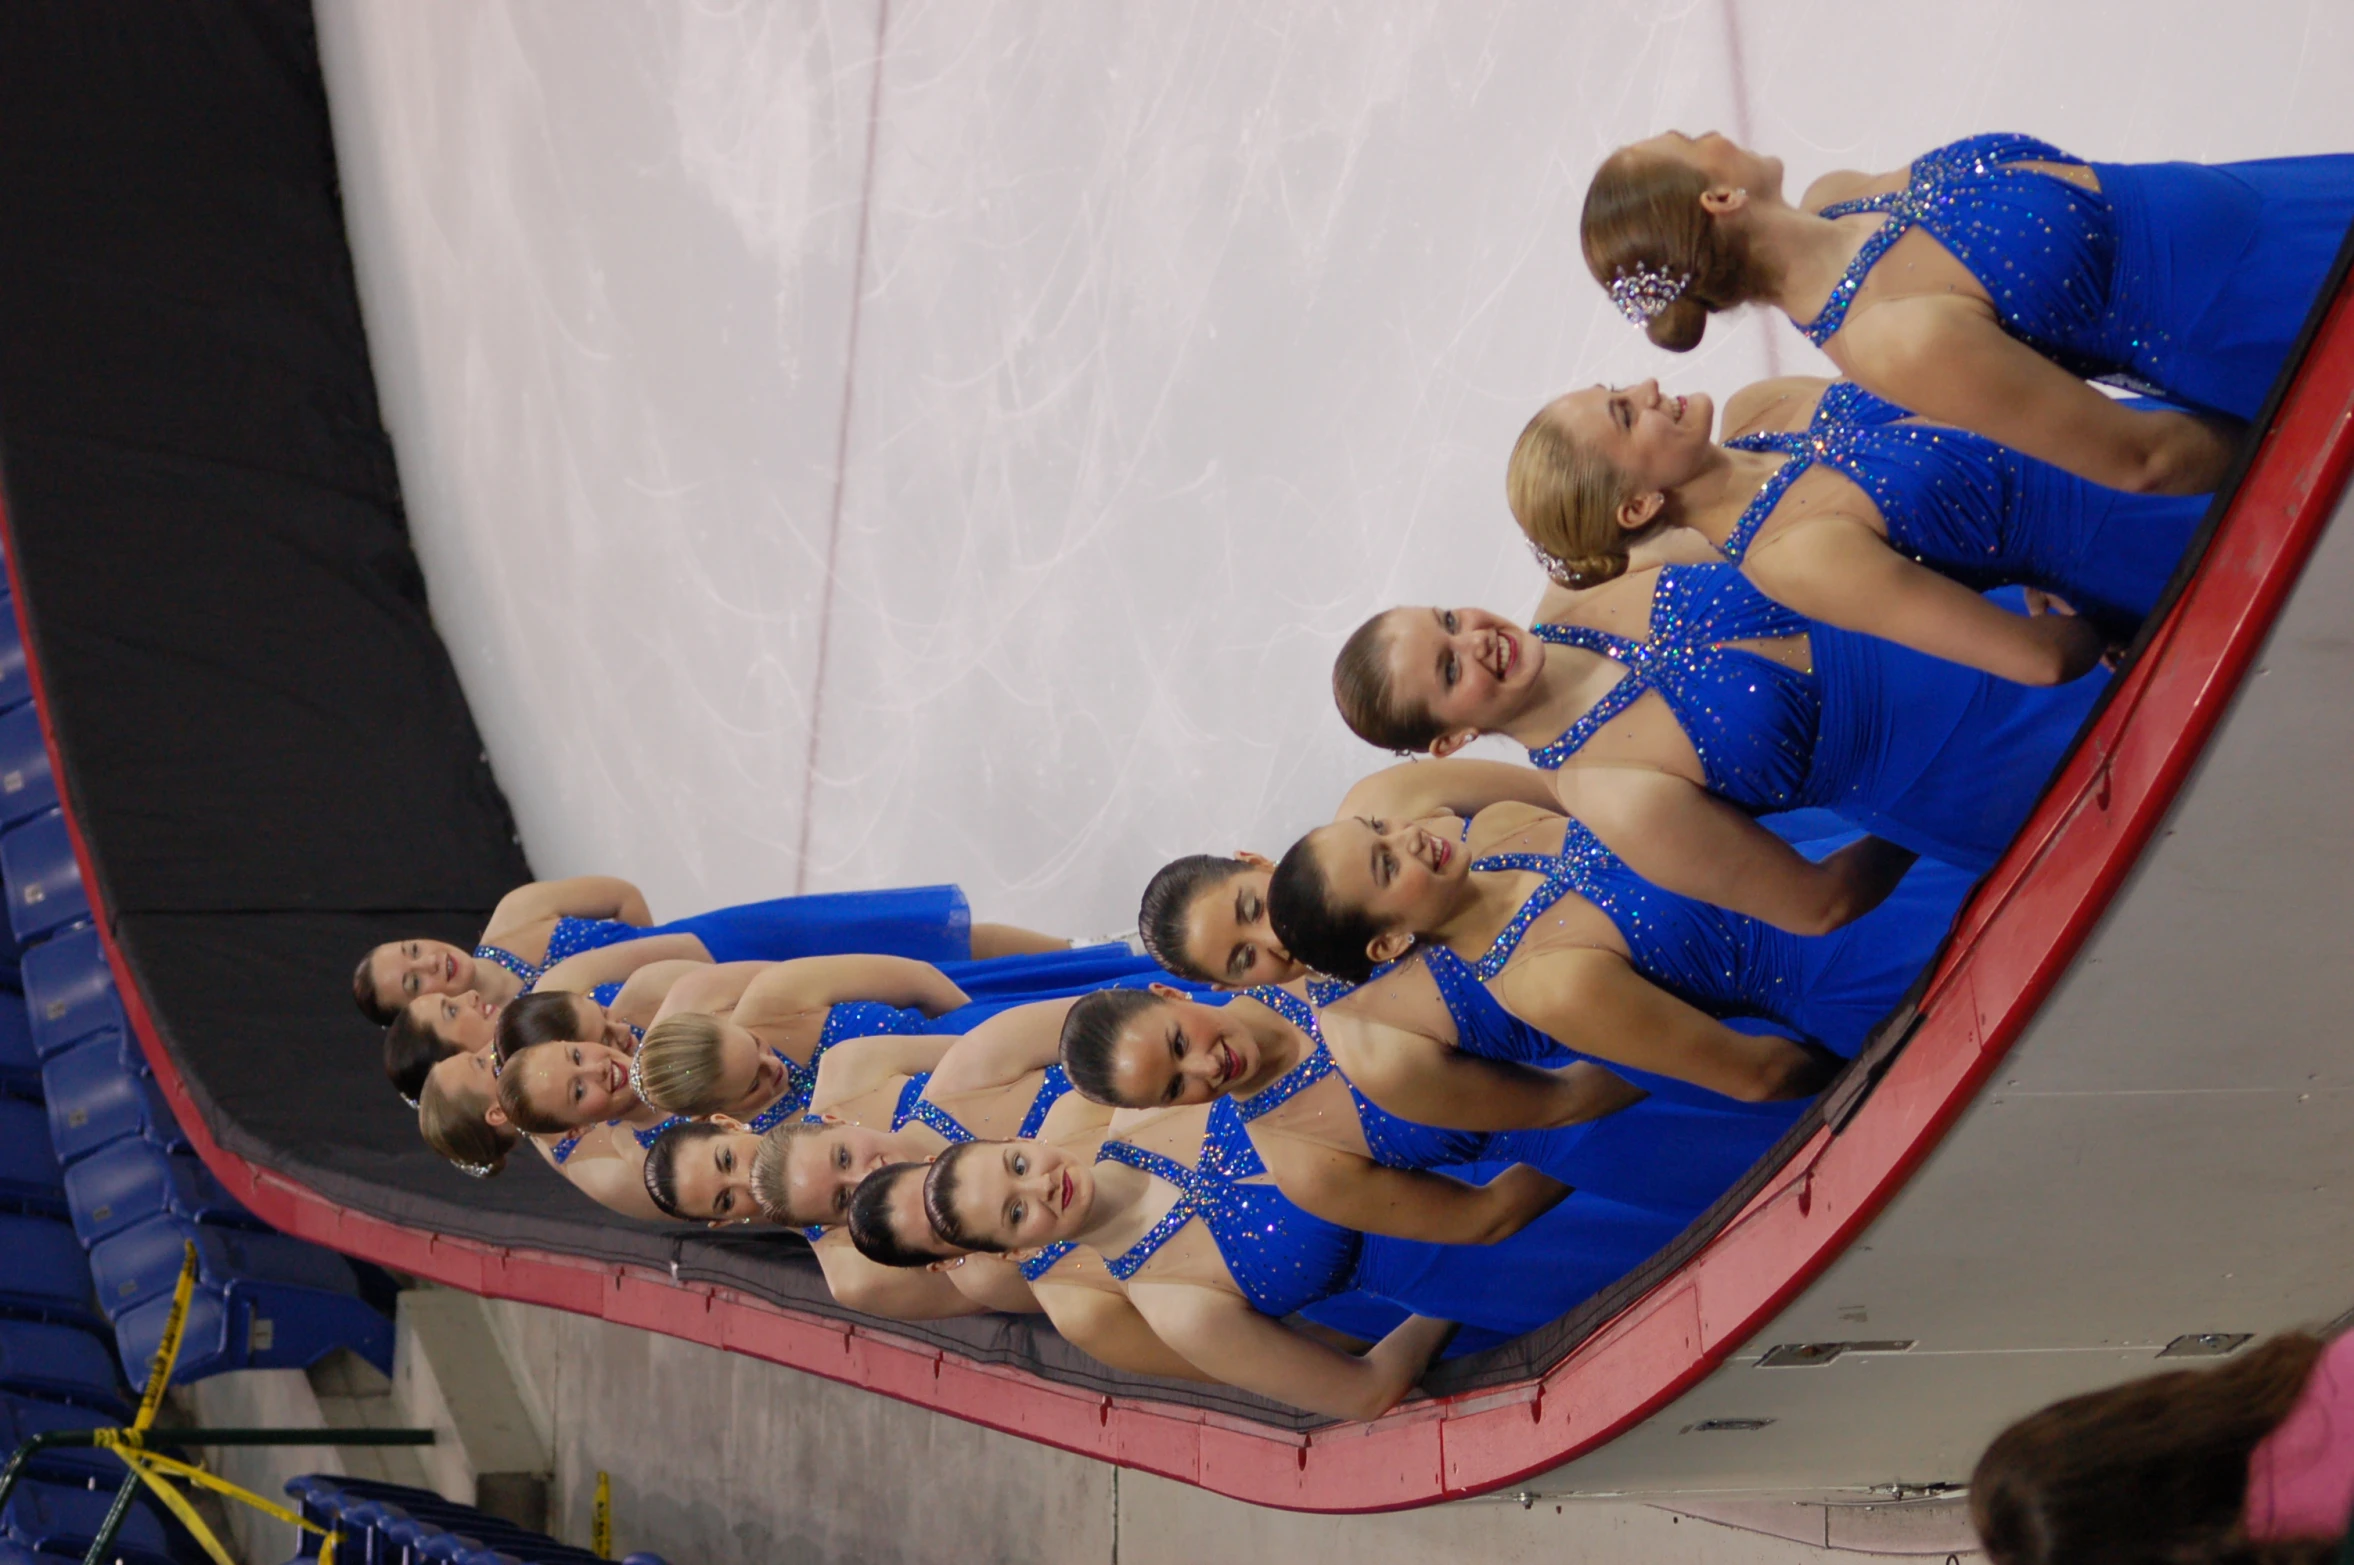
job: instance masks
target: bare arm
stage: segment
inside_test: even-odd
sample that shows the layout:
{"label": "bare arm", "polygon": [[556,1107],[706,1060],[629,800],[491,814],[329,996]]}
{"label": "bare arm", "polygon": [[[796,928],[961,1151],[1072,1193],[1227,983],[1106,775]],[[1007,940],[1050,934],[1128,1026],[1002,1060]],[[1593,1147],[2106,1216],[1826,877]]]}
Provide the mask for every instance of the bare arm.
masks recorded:
{"label": "bare arm", "polygon": [[1874,528],[1848,517],[1825,515],[1806,520],[1764,543],[1751,555],[1747,570],[1761,588],[1796,611],[1829,624],[1910,646],[1918,651],[2030,686],[2051,686],[2071,681],[2097,666],[2106,649],[2103,636],[2085,620],[2054,614],[2029,616],[2013,613],[1963,584],[1899,554]]}
{"label": "bare arm", "polygon": [[657,1013],[657,1020],[682,1012],[722,1016],[730,1014],[752,982],[777,964],[767,962],[745,961],[722,964],[707,963],[669,983]]}
{"label": "bare arm", "polygon": [[1515,1164],[1483,1187],[1431,1171],[1388,1167],[1305,1139],[1259,1129],[1252,1136],[1283,1193],[1302,1208],[1333,1223],[1362,1232],[1442,1244],[1492,1244],[1512,1235],[1571,1193],[1568,1186],[1527,1165]]}
{"label": "bare arm", "polygon": [[1153,1333],[1214,1379],[1313,1412],[1344,1419],[1371,1420],[1392,1408],[1410,1391],[1453,1329],[1450,1324],[1418,1316],[1409,1318],[1361,1356],[1346,1355],[1253,1310],[1239,1297],[1216,1289],[1190,1284],[1131,1282],[1128,1295]]}
{"label": "bare arm", "polygon": [[1617,955],[1588,948],[1537,952],[1509,968],[1493,985],[1498,998],[1515,1014],[1578,1053],[1685,1081],[1741,1101],[1772,1101],[1809,1096],[1820,1090],[1839,1063],[1825,1052],[1786,1038],[1737,1032],[1648,981]]}
{"label": "bare arm", "polygon": [[737,1022],[756,1028],[764,1020],[775,1020],[840,1002],[862,1000],[923,1009],[927,1015],[938,1015],[967,1003],[967,995],[936,967],[920,961],[892,956],[863,955],[817,957],[774,963],[747,986],[737,1004]]}
{"label": "bare arm", "polygon": [[583,994],[604,983],[625,981],[647,965],[680,961],[709,966],[708,953],[698,938],[687,934],[668,934],[641,937],[611,944],[567,958],[545,972],[533,987]]}
{"label": "bare arm", "polygon": [[1346,1032],[1327,1024],[1328,1043],[1352,1083],[1378,1106],[1395,1115],[1436,1127],[1485,1132],[1556,1128],[1597,1118],[1641,1099],[1646,1094],[1613,1073],[1584,1061],[1553,1070],[1471,1054],[1442,1041],[1371,1022]]}
{"label": "bare arm", "polygon": [[945,1274],[918,1267],[885,1267],[864,1257],[846,1242],[830,1239],[814,1247],[834,1299],[846,1307],[892,1319],[913,1321],[949,1318],[983,1313],[983,1307],[962,1294]]}
{"label": "bare arm", "polygon": [[1336,820],[1359,815],[1414,820],[1447,811],[1468,818],[1493,804],[1522,802],[1550,813],[1559,813],[1543,772],[1529,766],[1488,760],[1453,757],[1402,762],[1372,774],[1351,787],[1336,814]]}
{"label": "bare arm", "polygon": [[563,1177],[602,1206],[625,1217],[669,1222],[669,1216],[656,1207],[645,1189],[641,1161],[612,1156],[575,1157],[557,1169]]}
{"label": "bare arm", "polygon": [[1039,1313],[1043,1306],[1029,1283],[1023,1278],[1018,1265],[1004,1256],[976,1252],[962,1257],[942,1270],[959,1292],[987,1310],[1012,1314]]}
{"label": "bare arm", "polygon": [[1214,1383],[1216,1378],[1201,1370],[1159,1338],[1126,1297],[1087,1286],[1043,1286],[1037,1290],[1042,1306],[1059,1333],[1086,1353],[1115,1369],[1165,1378]]}
{"label": "bare arm", "polygon": [[2221,481],[2245,429],[2233,421],[2170,410],[2137,410],[2122,406],[2070,371],[2004,331],[1986,303],[1961,296],[1924,296],[1890,301],[1861,314],[1834,342],[1835,355],[1867,389],[1933,420],[1967,429],[2093,482],[2137,494],[2192,495],[2211,492]]}
{"label": "bare arm", "polygon": [[612,876],[580,876],[556,880],[533,882],[512,890],[497,904],[486,927],[487,937],[495,944],[499,933],[546,919],[569,917],[588,919],[610,919],[641,926],[654,922],[642,893],[631,882]]}
{"label": "bare arm", "polygon": [[930,1069],[954,1039],[924,1035],[909,1036],[887,1035],[845,1040],[831,1047],[819,1060],[808,1111],[821,1112],[872,1091],[895,1078],[917,1075]]}
{"label": "bare arm", "polygon": [[1062,1023],[1076,998],[1065,998],[1019,1006],[989,1018],[953,1043],[934,1067],[935,1089],[942,1092],[964,1092],[1004,1086],[1056,1064]]}
{"label": "bare arm", "polygon": [[1872,836],[1838,850],[1820,862],[1810,860],[1734,806],[1685,779],[1649,769],[1572,764],[1556,774],[1566,806],[1639,875],[1664,888],[1808,936],[1835,931],[1877,906],[1895,887],[1916,855]]}

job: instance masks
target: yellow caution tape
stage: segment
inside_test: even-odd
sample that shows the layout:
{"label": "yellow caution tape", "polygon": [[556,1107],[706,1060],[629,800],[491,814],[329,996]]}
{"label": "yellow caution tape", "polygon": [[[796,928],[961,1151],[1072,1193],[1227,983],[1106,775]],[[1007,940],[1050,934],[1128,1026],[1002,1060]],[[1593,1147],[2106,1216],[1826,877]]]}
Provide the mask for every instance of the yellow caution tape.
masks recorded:
{"label": "yellow caution tape", "polygon": [[93,1430],[93,1444],[114,1451],[186,1528],[219,1565],[239,1565],[234,1555],[222,1544],[186,1497],[164,1480],[167,1474],[242,1502],[278,1520],[323,1536],[320,1565],[333,1565],[336,1533],[292,1510],[236,1485],[201,1467],[144,1448],[138,1430]]}
{"label": "yellow caution tape", "polygon": [[143,1431],[152,1426],[171,1380],[181,1345],[198,1269],[197,1251],[192,1241],[185,1241],[183,1268],[174,1289],[172,1303],[132,1427],[136,1431]]}
{"label": "yellow caution tape", "polygon": [[601,1469],[597,1474],[592,1511],[592,1551],[600,1557],[608,1559],[612,1558],[612,1531],[609,1475]]}

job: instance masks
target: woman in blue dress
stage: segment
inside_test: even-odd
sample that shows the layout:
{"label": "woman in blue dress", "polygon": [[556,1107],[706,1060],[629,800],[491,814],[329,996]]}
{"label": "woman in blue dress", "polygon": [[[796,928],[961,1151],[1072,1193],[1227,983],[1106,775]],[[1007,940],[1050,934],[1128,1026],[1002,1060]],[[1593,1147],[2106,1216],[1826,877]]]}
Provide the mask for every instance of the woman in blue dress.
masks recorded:
{"label": "woman in blue dress", "polygon": [[[388,1078],[412,1107],[418,1103],[428,1072],[443,1060],[456,1053],[493,1053],[499,1021],[512,1001],[496,1001],[472,989],[455,995],[425,994],[405,1004],[384,1037],[384,1067]],[[640,1034],[652,1022],[672,983],[685,974],[709,971],[711,964],[681,959],[647,963],[623,981],[597,985],[585,992],[610,1018]]]}
{"label": "woman in blue dress", "polygon": [[[1817,181],[1795,208],[1782,196],[1782,165],[1713,134],[1696,139],[1673,133],[1620,149],[1598,171],[1585,199],[1581,241],[1591,273],[1655,343],[1681,352],[1700,341],[1709,313],[1753,301],[1779,308],[1853,380],[1885,399],[2113,488],[2148,494],[2205,494],[2222,481],[2243,423],[2257,414],[2325,280],[2354,215],[2354,154],[2287,158],[2219,165],[2091,163],[2027,136],[2002,133],[1967,137],[1886,174],[1839,172]],[[2122,408],[2085,379],[2116,379],[2196,411]]]}
{"label": "woman in blue dress", "polygon": [[1638,877],[1578,822],[1507,804],[1465,823],[1339,822],[1308,834],[1287,853],[1270,885],[1270,918],[1292,952],[1322,969],[1355,978],[1420,946],[1427,962],[1465,962],[1523,1030],[1529,1058],[1559,1048],[1605,1064],[1659,1096],[1688,1096],[1692,1090],[1757,1101],[1819,1088],[1823,1076],[1787,1037],[1726,1037],[1719,1018],[1761,1018],[1838,1057],[1852,1057],[1900,1000],[1937,949],[1973,877],[1927,860],[1875,911],[1828,936],[1809,939],[1656,887]]}
{"label": "woman in blue dress", "polygon": [[[1397,608],[1371,618],[1347,642],[1333,669],[1335,700],[1352,731],[1376,746],[1449,756],[1486,733],[1510,736],[1555,780],[1555,800],[1654,885],[1804,934],[1828,933],[1878,906],[1917,853],[1978,874],[1990,868],[2025,819],[2107,682],[2101,672],[2050,690],[2017,685],[1891,642],[1809,621],[1766,598],[1729,565],[1640,569],[1586,591],[1549,590],[1529,628],[1480,609]],[[1757,817],[1820,808],[1875,836],[1822,855],[1806,855]]]}
{"label": "woman in blue dress", "polygon": [[845,1306],[898,1319],[932,1319],[990,1309],[1024,1313],[1038,1308],[1025,1283],[1009,1270],[910,1271],[880,1267],[858,1255],[842,1229],[850,1194],[864,1175],[894,1162],[927,1160],[948,1146],[980,1137],[1019,1135],[1067,1140],[1103,1130],[1111,1113],[1072,1094],[1054,1056],[1068,999],[1005,1010],[961,1037],[903,1035],[850,1038],[826,1052],[813,1093],[800,1103],[787,1097],[744,1119],[723,1115],[666,1130],[646,1156],[646,1193],[667,1216],[716,1222],[764,1221],[800,1229],[809,1240],[832,1293]]}
{"label": "woman in blue dress", "polygon": [[804,956],[874,954],[941,962],[1064,951],[1071,942],[1011,926],[973,923],[963,892],[954,885],[789,897],[728,908],[656,925],[640,890],[618,877],[586,876],[519,886],[500,900],[471,952],[430,938],[388,942],[368,952],[353,975],[354,1000],[373,1021],[390,1026],[400,1008],[421,995],[475,993],[498,1004],[554,975],[553,987],[580,991],[623,978],[647,962],[675,957],[709,962],[778,961]]}
{"label": "woman in blue dress", "polygon": [[1461,965],[1410,961],[1325,1007],[1278,986],[1249,990],[1222,1005],[1203,1004],[1172,991],[1104,993],[1078,1001],[1064,1025],[1061,1058],[1078,1092],[1103,1104],[1132,1109],[1231,1098],[1285,1194],[1320,1217],[1358,1230],[1451,1243],[1484,1243],[1501,1236],[1498,1189],[1464,1181],[1464,1167],[1525,1162],[1572,1189],[1661,1214],[1661,1241],[1716,1201],[1796,1119],[1804,1103],[1711,1106],[1648,1096],[1618,1075],[1583,1062],[1550,1072],[1537,1061],[1504,1058],[1523,1052],[1499,1006]]}
{"label": "woman in blue dress", "polygon": [[[2024,684],[2061,684],[2087,672],[2153,608],[2204,517],[2204,501],[2119,494],[1978,436],[1893,410],[1846,385],[1828,386],[1800,432],[1751,434],[1721,446],[1712,440],[1713,400],[1702,394],[1670,396],[1648,382],[1622,389],[1595,386],[1557,398],[1530,421],[1511,454],[1506,495],[1525,535],[1558,581],[1592,587],[1622,572],[1629,540],[1664,527],[1697,531],[1775,601],[1823,623],[1887,639]],[[2055,612],[2015,613],[1981,593],[2006,582],[2038,589]]]}
{"label": "woman in blue dress", "polygon": [[[1224,990],[1293,982],[1307,975],[1272,938],[1265,921],[1265,891],[1274,861],[1246,850],[1229,857],[1197,854],[1171,861],[1154,874],[1140,901],[1138,939],[1163,967],[1186,978]],[[1368,814],[1414,819],[1446,811],[1466,817],[1491,804],[1514,801],[1550,808],[1554,801],[1548,780],[1524,767],[1486,760],[1454,758],[1441,762],[1422,761],[1390,766],[1359,781],[1346,793],[1334,818]]]}
{"label": "woman in blue dress", "polygon": [[[1232,1102],[1145,1115],[1103,1142],[1092,1163],[1046,1142],[974,1142],[944,1154],[925,1179],[925,1209],[935,1236],[956,1249],[1025,1254],[1024,1272],[1052,1317],[1062,1287],[1115,1292],[1150,1331],[1204,1376],[1328,1416],[1372,1419],[1401,1399],[1448,1336],[1448,1320],[1514,1333],[1555,1319],[1654,1253],[1658,1219],[1588,1197],[1560,1198],[1558,1185],[1519,1169],[1502,1173],[1534,1215],[1508,1238],[1486,1245],[1443,1245],[1360,1233],[1309,1214],[1276,1188]],[[1420,1311],[1361,1356],[1345,1354],[1282,1323],[1305,1305],[1357,1291]]]}

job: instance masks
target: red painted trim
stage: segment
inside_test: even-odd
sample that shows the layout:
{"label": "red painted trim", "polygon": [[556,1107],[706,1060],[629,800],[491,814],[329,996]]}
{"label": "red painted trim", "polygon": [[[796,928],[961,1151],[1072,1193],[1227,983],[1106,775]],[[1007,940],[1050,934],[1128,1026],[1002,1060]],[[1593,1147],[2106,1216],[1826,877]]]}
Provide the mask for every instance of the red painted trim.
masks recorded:
{"label": "red painted trim", "polygon": [[[313,1190],[224,1152],[199,1117],[108,926],[88,845],[68,804],[66,818],[130,1023],[205,1163],[260,1214],[286,1231],[458,1288],[601,1316],[822,1375],[1010,1433],[1265,1504],[1318,1511],[1380,1511],[1421,1505],[1503,1486],[1595,1448],[1696,1384],[1810,1284],[1901,1188],[2017,1040],[2155,831],[2251,664],[2354,467],[2354,295],[2342,291],[2193,582],[2007,857],[1973,900],[1924,1003],[1924,1024],[1841,1135],[1819,1134],[1702,1253],[1536,1382],[1407,1407],[1374,1423],[1295,1435],[1192,1409],[1086,1393],[898,1339],[881,1323],[852,1326],[800,1314],[732,1291],[544,1251],[483,1246],[345,1210]],[[26,661],[47,729],[47,692],[30,633]],[[52,731],[48,742],[62,800],[67,776]]]}

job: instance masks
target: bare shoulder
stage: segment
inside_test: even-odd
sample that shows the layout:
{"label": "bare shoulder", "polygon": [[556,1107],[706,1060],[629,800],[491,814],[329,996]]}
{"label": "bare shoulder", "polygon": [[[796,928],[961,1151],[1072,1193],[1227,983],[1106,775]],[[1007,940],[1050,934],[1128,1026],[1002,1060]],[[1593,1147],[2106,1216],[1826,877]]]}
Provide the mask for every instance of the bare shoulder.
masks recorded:
{"label": "bare shoulder", "polygon": [[1895,170],[1878,173],[1859,170],[1837,170],[1822,175],[1807,187],[1800,204],[1806,212],[1818,212],[1825,207],[1903,188],[1910,181],[1911,169],[1908,165]]}
{"label": "bare shoulder", "polygon": [[1755,382],[1740,389],[1725,401],[1720,418],[1720,439],[1727,441],[1753,434],[1801,432],[1807,428],[1824,391],[1832,384],[1826,377],[1786,376]]}

